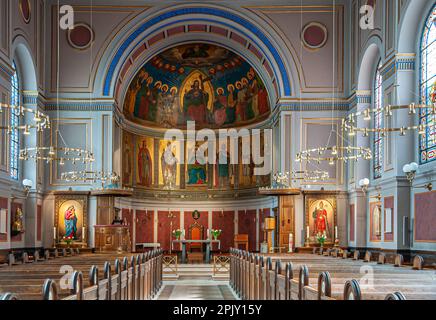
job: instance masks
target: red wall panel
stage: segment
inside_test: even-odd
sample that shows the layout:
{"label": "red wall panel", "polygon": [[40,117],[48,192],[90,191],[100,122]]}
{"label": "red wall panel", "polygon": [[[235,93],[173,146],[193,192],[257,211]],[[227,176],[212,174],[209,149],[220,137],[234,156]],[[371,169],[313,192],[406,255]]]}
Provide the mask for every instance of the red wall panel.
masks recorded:
{"label": "red wall panel", "polygon": [[41,205],[37,205],[37,241],[41,241],[42,239],[42,207]]}
{"label": "red wall panel", "polygon": [[350,217],[349,215],[350,221],[350,229],[349,233],[350,241],[355,241],[355,206],[354,204],[350,204]]}
{"label": "red wall panel", "polygon": [[[233,247],[234,231],[234,211],[217,211],[212,213],[212,229],[221,229],[222,233],[219,238],[221,241],[221,252],[228,252],[231,247]],[[214,249],[216,249],[215,246],[214,244]]]}
{"label": "red wall panel", "polygon": [[[0,198],[0,209],[8,209],[8,199],[6,198]],[[7,241],[7,233],[6,234],[0,234],[0,242],[4,242]],[[11,229],[10,228],[8,218],[8,213],[6,216],[6,224],[7,224],[6,228],[7,232]]]}
{"label": "red wall panel", "polygon": [[436,202],[436,191],[432,191],[434,192],[430,192],[415,194],[415,231],[414,233],[416,242],[436,242],[436,216],[435,212]]}
{"label": "red wall panel", "polygon": [[246,210],[242,211],[238,211],[238,234],[248,234],[249,246],[249,251],[255,251],[256,247],[256,210]]}
{"label": "red wall panel", "polygon": [[[162,249],[166,251],[170,250],[170,242],[172,239],[172,235],[171,237],[172,230],[178,229],[180,229],[180,212],[171,211],[175,218],[168,218],[169,211],[158,211],[158,217],[157,240],[160,244]],[[175,247],[174,250],[179,250],[179,248]],[[171,228],[171,220],[172,222],[172,229]]]}
{"label": "red wall panel", "polygon": [[154,211],[136,210],[136,243],[152,243],[154,236]]}
{"label": "red wall panel", "polygon": [[[391,227],[393,232],[389,233],[384,232],[384,241],[390,242],[394,240],[394,227],[395,223],[394,218],[395,220],[394,207],[394,197],[388,197],[384,198],[384,209],[392,209],[392,225]],[[384,223],[385,225],[384,230],[386,230],[386,216],[384,218]],[[386,211],[385,210],[385,215],[386,215]]]}

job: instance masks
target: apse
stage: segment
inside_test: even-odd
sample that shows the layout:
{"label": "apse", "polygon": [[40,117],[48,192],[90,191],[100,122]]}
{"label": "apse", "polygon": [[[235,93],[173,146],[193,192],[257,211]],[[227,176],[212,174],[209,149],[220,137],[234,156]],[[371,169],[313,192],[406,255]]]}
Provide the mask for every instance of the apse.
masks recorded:
{"label": "apse", "polygon": [[195,121],[197,128],[210,128],[214,129],[245,126],[260,122],[268,118],[270,111],[268,93],[263,81],[253,67],[243,58],[237,54],[221,46],[203,43],[191,43],[176,46],[168,49],[150,59],[137,73],[131,82],[125,97],[123,110],[125,117],[133,122],[147,127],[186,128],[186,121]]}

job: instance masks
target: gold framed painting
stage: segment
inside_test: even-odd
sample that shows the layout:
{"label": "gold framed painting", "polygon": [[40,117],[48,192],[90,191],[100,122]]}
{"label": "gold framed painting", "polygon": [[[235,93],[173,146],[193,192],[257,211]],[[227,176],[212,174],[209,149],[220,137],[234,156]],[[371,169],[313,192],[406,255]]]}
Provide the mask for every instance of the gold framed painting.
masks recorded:
{"label": "gold framed painting", "polygon": [[86,232],[88,225],[87,221],[88,217],[87,213],[88,195],[72,195],[65,194],[56,196],[55,203],[55,217],[54,221],[56,230],[56,242],[61,243],[68,242],[81,244],[86,243]]}
{"label": "gold framed painting", "polygon": [[318,244],[317,237],[325,233],[326,239],[324,244],[333,244],[335,240],[335,229],[337,217],[337,200],[335,196],[331,195],[307,195],[306,198],[305,208],[306,212],[306,234],[309,230],[309,244]]}

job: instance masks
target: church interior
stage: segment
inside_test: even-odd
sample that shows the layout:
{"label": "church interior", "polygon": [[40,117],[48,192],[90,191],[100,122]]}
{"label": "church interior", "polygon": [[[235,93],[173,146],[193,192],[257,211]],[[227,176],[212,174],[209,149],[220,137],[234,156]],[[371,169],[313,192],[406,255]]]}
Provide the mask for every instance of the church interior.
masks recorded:
{"label": "church interior", "polygon": [[436,300],[436,124],[436,1],[427,0],[225,0],[221,1],[113,0],[0,0],[0,300]]}

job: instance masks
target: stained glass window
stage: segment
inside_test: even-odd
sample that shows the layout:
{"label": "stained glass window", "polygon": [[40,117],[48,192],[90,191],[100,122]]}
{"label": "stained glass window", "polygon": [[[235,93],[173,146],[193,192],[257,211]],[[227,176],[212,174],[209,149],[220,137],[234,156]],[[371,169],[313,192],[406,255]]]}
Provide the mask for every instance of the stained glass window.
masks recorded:
{"label": "stained glass window", "polygon": [[[383,97],[382,78],[380,70],[382,66],[380,62],[377,68],[374,84],[374,109],[378,109],[374,114],[374,129],[382,128],[383,124],[383,113],[382,111],[383,105],[382,101]],[[374,134],[373,149],[373,160],[374,158],[373,167],[373,171],[374,179],[377,179],[381,177],[382,173],[383,141],[383,137],[381,133],[376,131]]]}
{"label": "stained glass window", "polygon": [[[19,135],[19,130],[12,130],[10,133],[10,158],[9,162],[10,174],[11,178],[18,180],[19,176],[19,150],[20,146]],[[20,105],[20,97],[19,80],[15,63],[13,63],[13,67],[15,72],[11,79],[11,104],[16,106]],[[11,108],[10,119],[10,126],[19,126],[19,111]]]}
{"label": "stained glass window", "polygon": [[[423,33],[420,54],[421,58],[420,89],[421,103],[429,105],[436,103],[436,6],[434,6],[428,18],[427,18]],[[427,111],[421,111],[420,116],[420,123],[429,125],[424,135],[420,135],[420,160],[421,164],[427,163],[436,160],[436,136],[435,132],[436,116]]]}

